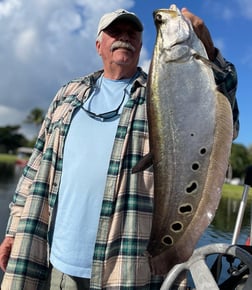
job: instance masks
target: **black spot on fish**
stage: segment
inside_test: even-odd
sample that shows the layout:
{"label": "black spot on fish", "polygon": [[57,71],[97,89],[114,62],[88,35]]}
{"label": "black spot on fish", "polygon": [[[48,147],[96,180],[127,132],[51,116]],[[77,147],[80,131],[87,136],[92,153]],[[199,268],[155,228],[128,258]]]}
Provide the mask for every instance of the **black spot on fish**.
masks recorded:
{"label": "black spot on fish", "polygon": [[181,231],[183,228],[183,224],[179,222],[176,222],[172,224],[171,227],[172,231],[177,232]]}
{"label": "black spot on fish", "polygon": [[197,190],[198,186],[196,182],[192,182],[191,185],[190,183],[186,189],[186,193],[191,194]]}
{"label": "black spot on fish", "polygon": [[197,171],[198,170],[200,166],[199,167],[199,163],[196,162],[192,164],[192,170]]}
{"label": "black spot on fish", "polygon": [[173,244],[173,240],[171,236],[167,235],[162,238],[162,243],[167,246],[171,246]]}
{"label": "black spot on fish", "polygon": [[200,149],[200,154],[202,155],[206,154],[207,151],[205,147],[204,147]]}
{"label": "black spot on fish", "polygon": [[192,213],[193,209],[193,208],[191,204],[184,204],[186,205],[181,205],[179,208],[179,213],[184,214],[188,214]]}

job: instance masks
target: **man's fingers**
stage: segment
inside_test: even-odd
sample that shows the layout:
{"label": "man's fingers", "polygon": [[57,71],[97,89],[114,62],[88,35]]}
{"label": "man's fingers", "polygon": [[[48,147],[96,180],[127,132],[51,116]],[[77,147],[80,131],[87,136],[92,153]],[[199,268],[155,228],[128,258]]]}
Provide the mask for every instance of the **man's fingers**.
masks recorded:
{"label": "man's fingers", "polygon": [[3,241],[1,245],[0,246],[0,267],[5,273],[8,262],[12,247],[14,240],[14,238],[8,237],[6,237]]}

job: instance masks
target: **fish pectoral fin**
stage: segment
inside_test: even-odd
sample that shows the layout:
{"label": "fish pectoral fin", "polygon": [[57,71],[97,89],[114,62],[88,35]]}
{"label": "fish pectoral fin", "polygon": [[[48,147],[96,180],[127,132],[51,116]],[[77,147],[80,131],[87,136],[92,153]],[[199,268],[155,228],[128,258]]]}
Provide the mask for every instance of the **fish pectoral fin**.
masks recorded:
{"label": "fish pectoral fin", "polygon": [[146,170],[148,168],[153,165],[153,161],[151,152],[149,153],[142,158],[132,169],[132,173],[135,173]]}
{"label": "fish pectoral fin", "polygon": [[219,68],[218,66],[208,59],[196,53],[193,53],[193,57],[198,60],[200,60],[204,63],[210,67],[214,70],[220,73],[224,74],[224,71]]}

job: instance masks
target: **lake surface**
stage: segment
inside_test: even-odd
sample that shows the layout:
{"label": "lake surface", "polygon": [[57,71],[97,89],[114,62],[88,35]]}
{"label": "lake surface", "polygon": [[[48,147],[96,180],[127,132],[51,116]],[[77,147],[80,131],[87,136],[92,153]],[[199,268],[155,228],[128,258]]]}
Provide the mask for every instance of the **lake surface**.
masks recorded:
{"label": "lake surface", "polygon": [[[214,220],[203,235],[198,244],[197,247],[217,243],[226,243],[231,244],[235,224],[240,204],[240,200],[234,200],[230,198],[222,198]],[[12,199],[13,194],[15,190],[18,180],[22,172],[22,169],[18,167],[10,166],[6,164],[0,164],[0,240],[2,241],[4,235],[9,212],[8,206]],[[246,240],[250,233],[250,204],[247,204],[240,235],[238,240],[238,244],[244,244]],[[0,269],[0,282],[2,279],[2,273]]]}

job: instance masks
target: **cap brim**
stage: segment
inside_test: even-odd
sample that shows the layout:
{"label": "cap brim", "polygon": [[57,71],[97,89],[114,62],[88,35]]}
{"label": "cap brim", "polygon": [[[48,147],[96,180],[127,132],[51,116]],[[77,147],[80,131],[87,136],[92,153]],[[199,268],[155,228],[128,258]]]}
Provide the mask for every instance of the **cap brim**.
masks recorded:
{"label": "cap brim", "polygon": [[138,31],[142,32],[143,30],[143,26],[141,22],[133,15],[129,14],[124,14],[120,15],[107,26],[107,27],[115,22],[122,20],[128,21],[134,24],[135,29]]}

